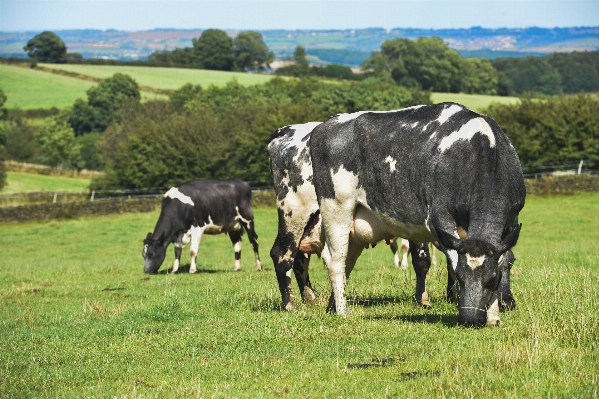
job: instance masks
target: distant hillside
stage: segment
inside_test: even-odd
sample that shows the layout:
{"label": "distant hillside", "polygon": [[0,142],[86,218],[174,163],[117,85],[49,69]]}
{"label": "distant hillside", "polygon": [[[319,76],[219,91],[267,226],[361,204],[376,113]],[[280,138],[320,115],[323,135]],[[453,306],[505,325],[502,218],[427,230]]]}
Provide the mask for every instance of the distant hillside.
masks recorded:
{"label": "distant hillside", "polygon": [[[395,38],[411,38],[437,36],[441,37],[453,48],[461,52],[463,56],[486,57],[492,59],[501,57],[566,52],[599,50],[599,27],[546,28],[492,29],[475,27],[467,29],[408,29],[398,28],[390,30],[378,28],[347,30],[269,30],[259,31],[263,36],[268,47],[274,52],[278,59],[284,59],[291,56],[296,46],[301,45],[305,47],[308,53],[325,62],[332,62],[355,66],[360,64],[371,52],[379,49],[383,41]],[[54,31],[66,43],[70,52],[79,52],[86,58],[106,58],[127,60],[144,59],[154,51],[167,50],[191,46],[191,39],[201,35],[202,29],[189,30],[169,29],[157,29],[149,31],[130,32],[111,30],[70,30]],[[26,56],[22,49],[28,40],[40,32],[0,32],[0,56]],[[234,38],[240,31],[229,31],[228,34]]]}

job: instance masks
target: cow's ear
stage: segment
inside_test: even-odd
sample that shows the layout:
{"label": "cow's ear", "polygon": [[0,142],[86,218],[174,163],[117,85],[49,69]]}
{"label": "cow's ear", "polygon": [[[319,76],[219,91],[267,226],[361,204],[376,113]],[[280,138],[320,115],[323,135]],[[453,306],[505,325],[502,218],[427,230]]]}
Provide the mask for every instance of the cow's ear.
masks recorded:
{"label": "cow's ear", "polygon": [[500,246],[498,249],[500,254],[510,249],[515,246],[518,240],[522,224],[520,224],[513,226],[510,231],[501,242]]}
{"label": "cow's ear", "polygon": [[458,250],[459,246],[460,239],[455,237],[452,235],[440,229],[435,229],[437,241],[443,247],[448,250]]}
{"label": "cow's ear", "polygon": [[153,233],[149,232],[146,237],[146,239],[151,239],[152,238],[152,234]]}

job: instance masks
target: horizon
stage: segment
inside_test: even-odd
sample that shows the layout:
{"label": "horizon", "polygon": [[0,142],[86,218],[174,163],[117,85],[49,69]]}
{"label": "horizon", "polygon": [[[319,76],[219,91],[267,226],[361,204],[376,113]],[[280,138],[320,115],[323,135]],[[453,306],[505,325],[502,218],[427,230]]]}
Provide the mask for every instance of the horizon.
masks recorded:
{"label": "horizon", "polygon": [[346,30],[379,27],[386,30],[402,29],[451,30],[478,27],[486,29],[515,29],[538,28],[545,29],[599,26],[599,2],[594,0],[408,0],[288,0],[284,1],[268,0],[153,0],[147,1],[127,0],[0,0],[0,32],[24,32],[64,30],[111,30],[131,32],[161,29],[190,30],[201,30],[213,28],[229,31],[270,30],[300,31],[305,30]]}
{"label": "horizon", "polygon": [[0,30],[0,33],[37,33],[45,31],[51,31],[55,32],[66,31],[89,31],[112,32],[137,32],[160,31],[203,31],[209,29],[219,29],[228,32],[247,31],[251,30],[260,31],[295,31],[299,32],[304,31],[342,31],[361,30],[380,29],[384,30],[388,33],[393,31],[402,30],[415,30],[448,31],[468,30],[478,28],[484,30],[509,30],[544,29],[548,30],[559,29],[570,29],[574,28],[579,29],[588,28],[592,29],[599,28],[599,23],[596,25],[556,26],[548,27],[534,25],[521,27],[504,27],[490,28],[482,26],[475,26],[456,28],[431,28],[409,27],[395,27],[388,29],[381,27],[373,26],[361,28],[329,29],[311,29],[307,28],[285,29],[247,29],[225,28],[201,27],[189,28],[158,27],[146,29],[132,30],[108,28],[109,29],[83,28],[45,29],[11,30]]}

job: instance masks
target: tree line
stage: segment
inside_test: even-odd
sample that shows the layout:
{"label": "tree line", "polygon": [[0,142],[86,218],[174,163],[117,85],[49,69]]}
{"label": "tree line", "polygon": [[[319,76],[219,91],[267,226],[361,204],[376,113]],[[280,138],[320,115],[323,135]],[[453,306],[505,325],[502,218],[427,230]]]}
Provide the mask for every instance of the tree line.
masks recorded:
{"label": "tree line", "polygon": [[[541,57],[499,58],[492,61],[485,58],[463,58],[457,51],[452,49],[440,37],[422,37],[415,39],[395,39],[384,41],[379,51],[375,51],[361,66],[361,73],[354,73],[347,65],[331,64],[322,67],[309,65],[304,46],[298,46],[294,52],[292,65],[277,69],[276,74],[299,77],[312,76],[350,80],[363,80],[371,75],[404,86],[439,92],[460,92],[472,94],[506,95],[519,95],[530,93],[549,95],[599,91],[599,51],[589,52],[557,53]],[[220,29],[208,29],[199,37],[192,40],[193,46],[169,51],[158,51],[150,55],[147,61],[134,63],[140,65],[196,68],[229,71],[263,71],[274,61],[274,54],[268,49],[260,33],[252,31],[241,32],[233,39]],[[66,45],[54,33],[47,31],[32,38],[24,48],[32,59],[41,62],[99,62],[90,60],[83,60],[77,53],[67,53]]]}

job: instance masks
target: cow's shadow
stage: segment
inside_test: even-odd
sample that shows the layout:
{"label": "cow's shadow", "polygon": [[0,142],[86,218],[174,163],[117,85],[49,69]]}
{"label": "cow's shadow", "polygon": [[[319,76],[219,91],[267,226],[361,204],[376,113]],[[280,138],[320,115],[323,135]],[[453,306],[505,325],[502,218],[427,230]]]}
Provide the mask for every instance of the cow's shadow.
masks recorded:
{"label": "cow's shadow", "polygon": [[[434,324],[441,323],[448,327],[453,327],[457,326],[457,322],[458,316],[438,313],[427,309],[425,314],[417,314],[419,315],[409,314],[381,315],[373,316],[363,316],[363,319],[374,320],[393,320],[416,323],[421,323]],[[372,307],[383,306],[395,303],[411,303],[415,306],[419,306],[415,302],[413,298],[409,297],[378,296],[376,297],[348,297],[348,302],[350,305],[368,308]]]}
{"label": "cow's shadow", "polygon": [[447,327],[458,327],[458,315],[451,315],[435,313],[430,314],[422,315],[405,315],[407,314],[391,315],[363,316],[363,319],[368,320],[378,320],[395,321],[399,321],[422,324],[422,323],[429,324],[436,324],[440,323]]}
{"label": "cow's shadow", "polygon": [[[157,274],[161,275],[172,274],[189,274],[190,264],[185,265],[181,265],[176,273],[173,273],[173,268],[171,267],[167,269],[158,270]],[[196,274],[212,274],[223,273],[234,272],[232,271],[221,269],[209,269],[197,268]]]}

